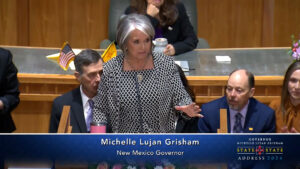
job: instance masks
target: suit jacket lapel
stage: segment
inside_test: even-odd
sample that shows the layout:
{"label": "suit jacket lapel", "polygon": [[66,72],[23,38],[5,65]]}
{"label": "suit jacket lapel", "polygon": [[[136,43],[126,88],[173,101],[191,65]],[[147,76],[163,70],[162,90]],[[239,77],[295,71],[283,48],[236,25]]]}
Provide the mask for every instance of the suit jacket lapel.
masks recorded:
{"label": "suit jacket lapel", "polygon": [[79,127],[81,133],[87,133],[87,129],[84,115],[82,101],[80,90],[80,88],[78,88],[78,89],[74,91],[74,95],[72,105],[72,112],[74,116],[75,120]]}
{"label": "suit jacket lapel", "polygon": [[254,127],[252,123],[252,121],[256,121],[256,120],[252,118],[254,118],[253,114],[254,116],[254,111],[255,105],[252,104],[254,104],[254,100],[250,98],[249,101],[248,109],[247,112],[245,120],[244,127],[243,129],[244,133],[252,133],[254,128],[252,127]]}

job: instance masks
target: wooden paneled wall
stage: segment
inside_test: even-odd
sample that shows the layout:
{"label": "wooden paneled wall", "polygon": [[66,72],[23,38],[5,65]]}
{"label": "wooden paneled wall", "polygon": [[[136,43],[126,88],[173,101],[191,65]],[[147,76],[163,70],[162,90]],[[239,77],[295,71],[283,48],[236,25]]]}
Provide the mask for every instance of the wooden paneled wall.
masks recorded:
{"label": "wooden paneled wall", "polygon": [[42,0],[44,1],[36,0],[0,0],[0,44],[3,45],[39,46],[44,47],[61,47],[64,41],[68,41],[72,47],[79,48],[99,48],[100,41],[106,38],[108,30],[107,26],[108,20],[109,0]]}
{"label": "wooden paneled wall", "polygon": [[210,45],[217,48],[222,47],[226,48],[237,47],[285,47],[291,45],[291,35],[293,34],[300,38],[300,13],[300,0],[221,0],[197,0],[198,18],[198,36],[203,37],[208,40]]}
{"label": "wooden paneled wall", "polygon": [[[72,47],[81,48],[98,48],[101,40],[107,38],[108,34],[108,20],[109,0],[11,0],[0,0],[0,45],[14,45],[31,46],[54,47],[61,47],[64,41],[69,41]],[[294,33],[297,37],[300,33],[300,0],[196,0],[198,12],[198,36],[207,39],[211,47],[216,48],[239,47],[267,47],[290,46],[291,42],[290,35]]]}
{"label": "wooden paneled wall", "polygon": [[263,5],[263,0],[225,0],[221,1],[217,0],[198,0],[198,35],[208,40],[212,47],[248,47],[261,46],[262,27]]}
{"label": "wooden paneled wall", "polygon": [[274,12],[273,10],[274,19],[272,27],[273,29],[273,36],[274,46],[283,46],[283,44],[290,44],[287,46],[291,46],[291,40],[290,35],[293,34],[299,39],[300,39],[300,1],[298,0],[273,0],[275,1],[274,6]]}
{"label": "wooden paneled wall", "polygon": [[108,9],[109,5],[109,0],[42,0],[44,1],[36,0],[29,0],[29,9],[30,7],[29,16],[30,20],[29,24],[30,36],[29,34],[30,46],[43,46],[60,47],[66,39],[73,47],[94,48],[99,48],[100,40],[107,38]]}
{"label": "wooden paneled wall", "polygon": [[28,6],[28,0],[0,0],[0,44],[7,45],[21,45],[25,46],[29,45],[29,37],[28,39],[29,34],[28,23],[29,19],[28,17],[29,13]]}

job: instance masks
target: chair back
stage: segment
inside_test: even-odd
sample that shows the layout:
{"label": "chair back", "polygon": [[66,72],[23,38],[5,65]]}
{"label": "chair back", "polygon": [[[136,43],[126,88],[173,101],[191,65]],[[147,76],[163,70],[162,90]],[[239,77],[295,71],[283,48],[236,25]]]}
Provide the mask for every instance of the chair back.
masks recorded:
{"label": "chair back", "polygon": [[196,0],[181,0],[181,1],[184,5],[186,9],[187,14],[193,27],[195,33],[198,38],[198,43],[196,48],[210,48],[210,47],[206,39],[198,37],[198,18],[197,7]]}
{"label": "chair back", "polygon": [[196,35],[197,35],[198,25],[197,18],[198,20],[196,0],[181,0],[180,3],[181,1],[184,5],[186,9],[186,11],[192,25]]}
{"label": "chair back", "polygon": [[117,25],[121,17],[124,13],[126,9],[130,4],[130,0],[110,0],[109,15],[108,32],[108,39],[112,41],[116,39],[116,35]]}

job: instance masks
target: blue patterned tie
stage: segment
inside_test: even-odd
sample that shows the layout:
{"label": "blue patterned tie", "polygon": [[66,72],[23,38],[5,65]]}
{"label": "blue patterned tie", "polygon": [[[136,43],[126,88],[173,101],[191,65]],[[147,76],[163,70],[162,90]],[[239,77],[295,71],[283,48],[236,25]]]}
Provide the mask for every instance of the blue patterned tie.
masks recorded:
{"label": "blue patterned tie", "polygon": [[242,133],[243,132],[242,127],[241,119],[242,117],[241,113],[238,112],[235,116],[235,122],[233,128],[233,133]]}
{"label": "blue patterned tie", "polygon": [[[233,128],[233,133],[242,133],[242,125],[241,120],[242,116],[241,113],[238,112],[235,116],[235,122]],[[230,162],[228,165],[228,169],[241,169],[241,163],[237,161],[232,161],[234,162]]]}
{"label": "blue patterned tie", "polygon": [[89,108],[87,113],[87,117],[86,121],[87,131],[90,132],[90,124],[92,120],[92,113],[94,105],[94,103],[92,99],[90,99],[88,100],[89,106]]}

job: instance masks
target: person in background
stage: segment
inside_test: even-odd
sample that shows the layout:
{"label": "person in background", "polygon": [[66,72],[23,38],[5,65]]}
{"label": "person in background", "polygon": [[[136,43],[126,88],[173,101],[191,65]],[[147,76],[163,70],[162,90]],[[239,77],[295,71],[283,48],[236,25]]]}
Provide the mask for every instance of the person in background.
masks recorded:
{"label": "person in background", "polygon": [[272,101],[269,106],[273,109],[275,110],[276,114],[275,113],[276,119],[276,132],[279,133],[298,133],[300,130],[300,61],[298,60],[291,64],[288,68],[285,74],[283,83],[282,87],[281,98],[277,100]]}
{"label": "person in background", "polygon": [[232,72],[229,77],[226,88],[226,96],[202,105],[202,113],[205,118],[199,119],[198,124],[199,132],[204,133],[217,133],[217,131],[220,127],[220,109],[227,109],[228,132],[233,133],[275,133],[275,115],[273,110],[267,106],[253,98],[255,90],[254,85],[254,77],[252,73],[243,69],[239,69]]}
{"label": "person in background", "polygon": [[90,125],[92,118],[92,111],[94,102],[93,100],[97,93],[97,91],[103,69],[103,62],[101,56],[95,50],[87,49],[80,52],[79,54],[75,56],[74,62],[76,70],[74,74],[76,78],[80,83],[79,87],[63,95],[56,98],[53,103],[52,107],[49,132],[53,133],[57,132],[63,107],[65,105],[71,105],[70,114],[70,124],[72,127],[72,133],[85,133],[90,132]]}
{"label": "person in background", "polygon": [[16,128],[11,115],[11,112],[16,108],[20,101],[19,96],[20,92],[19,91],[19,84],[17,76],[18,71],[14,64],[12,60],[13,57],[10,51],[6,50],[7,49],[0,48],[0,133],[8,133],[13,132]]}
{"label": "person in background", "polygon": [[142,14],[146,16],[150,19],[151,23],[155,30],[155,35],[154,39],[163,37],[167,39],[169,44],[166,47],[164,51],[165,54],[171,56],[180,54],[186,52],[190,51],[196,48],[198,41],[197,37],[190,22],[189,18],[187,14],[184,6],[181,2],[177,2],[177,0],[131,0],[130,7],[126,8],[125,14],[135,13]]}
{"label": "person in background", "polygon": [[95,101],[93,122],[100,124],[106,125],[107,132],[122,133],[174,133],[178,116],[182,115],[187,118],[196,117],[203,117],[198,112],[200,111],[199,106],[192,102],[183,85],[172,57],[168,57],[161,53],[152,53],[152,40],[154,36],[154,30],[149,20],[146,16],[137,14],[131,14],[123,17],[118,24],[117,29],[117,41],[122,53],[105,64],[103,74]]}

